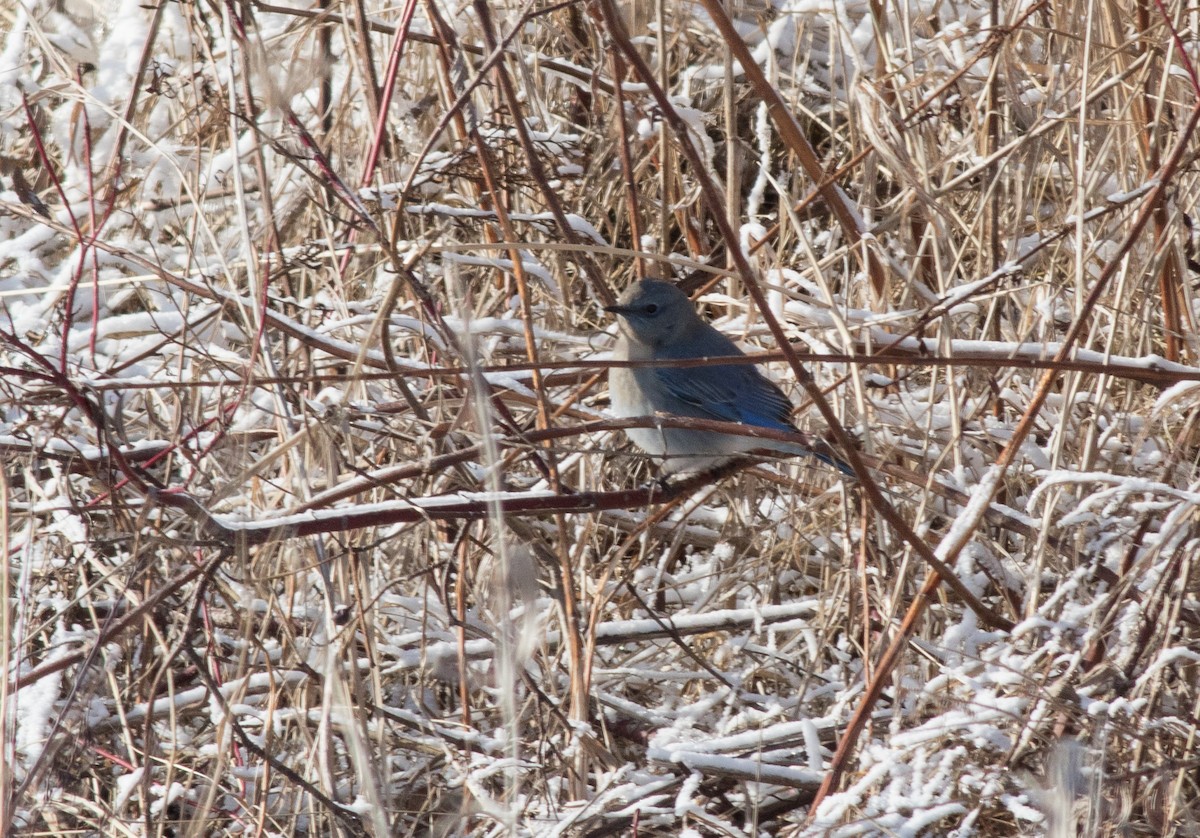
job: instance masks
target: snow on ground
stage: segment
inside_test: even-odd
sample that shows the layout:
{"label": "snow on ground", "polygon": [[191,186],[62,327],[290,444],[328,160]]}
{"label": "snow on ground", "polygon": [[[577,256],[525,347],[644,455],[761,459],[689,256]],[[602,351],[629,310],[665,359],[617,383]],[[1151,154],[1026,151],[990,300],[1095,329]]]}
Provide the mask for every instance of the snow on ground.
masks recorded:
{"label": "snow on ground", "polygon": [[[0,795],[17,833],[858,836],[1187,835],[1200,831],[1195,755],[1200,713],[1196,433],[1195,166],[1196,52],[1177,2],[1150,8],[1049,4],[790,2],[741,6],[727,31],[719,3],[652,4],[168,4],[23,1],[8,11],[0,48],[0,432],[7,562]],[[665,488],[606,412],[611,296],[639,275],[669,277],[702,294],[705,314],[752,350],[777,351],[770,320],[780,317],[879,491],[814,462],[761,462]],[[812,398],[775,354],[769,374],[791,392],[804,431],[836,444]],[[784,109],[765,104],[756,64]],[[769,306],[760,312],[747,285],[759,282]],[[833,195],[813,191],[832,172]]]}

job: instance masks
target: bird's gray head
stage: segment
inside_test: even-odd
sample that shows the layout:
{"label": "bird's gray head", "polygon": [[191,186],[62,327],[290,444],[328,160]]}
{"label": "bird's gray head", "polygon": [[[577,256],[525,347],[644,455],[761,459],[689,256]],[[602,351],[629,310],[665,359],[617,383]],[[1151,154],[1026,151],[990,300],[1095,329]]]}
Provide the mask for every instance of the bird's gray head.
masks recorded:
{"label": "bird's gray head", "polygon": [[605,310],[617,315],[621,329],[630,340],[652,347],[664,347],[686,336],[697,326],[703,324],[688,296],[673,285],[663,281],[646,279],[635,282],[620,297],[617,305],[605,307]]}

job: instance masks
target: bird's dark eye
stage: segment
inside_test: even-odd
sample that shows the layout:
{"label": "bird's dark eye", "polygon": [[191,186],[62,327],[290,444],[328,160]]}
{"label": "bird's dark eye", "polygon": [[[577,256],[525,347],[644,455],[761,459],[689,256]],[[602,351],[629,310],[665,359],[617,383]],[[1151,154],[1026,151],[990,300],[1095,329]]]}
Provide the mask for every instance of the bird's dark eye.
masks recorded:
{"label": "bird's dark eye", "polygon": [[644,310],[647,314],[652,315],[656,314],[659,308],[657,304],[650,303],[646,305]]}

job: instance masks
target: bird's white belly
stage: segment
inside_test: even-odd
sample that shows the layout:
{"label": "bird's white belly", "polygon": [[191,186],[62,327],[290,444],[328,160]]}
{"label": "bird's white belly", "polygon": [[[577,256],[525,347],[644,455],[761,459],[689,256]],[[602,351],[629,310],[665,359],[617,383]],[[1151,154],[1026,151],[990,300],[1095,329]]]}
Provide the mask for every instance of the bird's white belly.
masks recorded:
{"label": "bird's white belly", "polygon": [[[635,383],[632,369],[616,368],[610,372],[610,402],[613,413],[620,418],[655,416],[655,409],[642,394],[642,389]],[[647,453],[656,456],[661,456],[668,452],[664,430],[652,428],[628,428],[625,433],[635,445]]]}

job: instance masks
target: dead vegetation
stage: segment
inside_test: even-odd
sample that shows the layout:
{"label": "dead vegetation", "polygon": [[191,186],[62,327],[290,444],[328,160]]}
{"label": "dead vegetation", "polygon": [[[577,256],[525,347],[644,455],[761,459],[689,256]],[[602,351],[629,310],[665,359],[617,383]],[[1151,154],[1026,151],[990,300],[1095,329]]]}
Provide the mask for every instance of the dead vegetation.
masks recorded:
{"label": "dead vegetation", "polygon": [[[1191,214],[1197,195],[1196,9],[1176,3],[870,4],[371,2],[312,4],[23,4],[5,12],[0,88],[0,424],[5,552],[0,820],[10,834],[183,835],[1190,835],[1199,832],[1200,610],[1196,405],[1200,371]],[[637,276],[669,277],[697,294],[720,327],[761,351],[797,404],[796,421],[855,465],[858,482],[813,462],[740,464],[663,487],[605,411],[606,302]]]}

